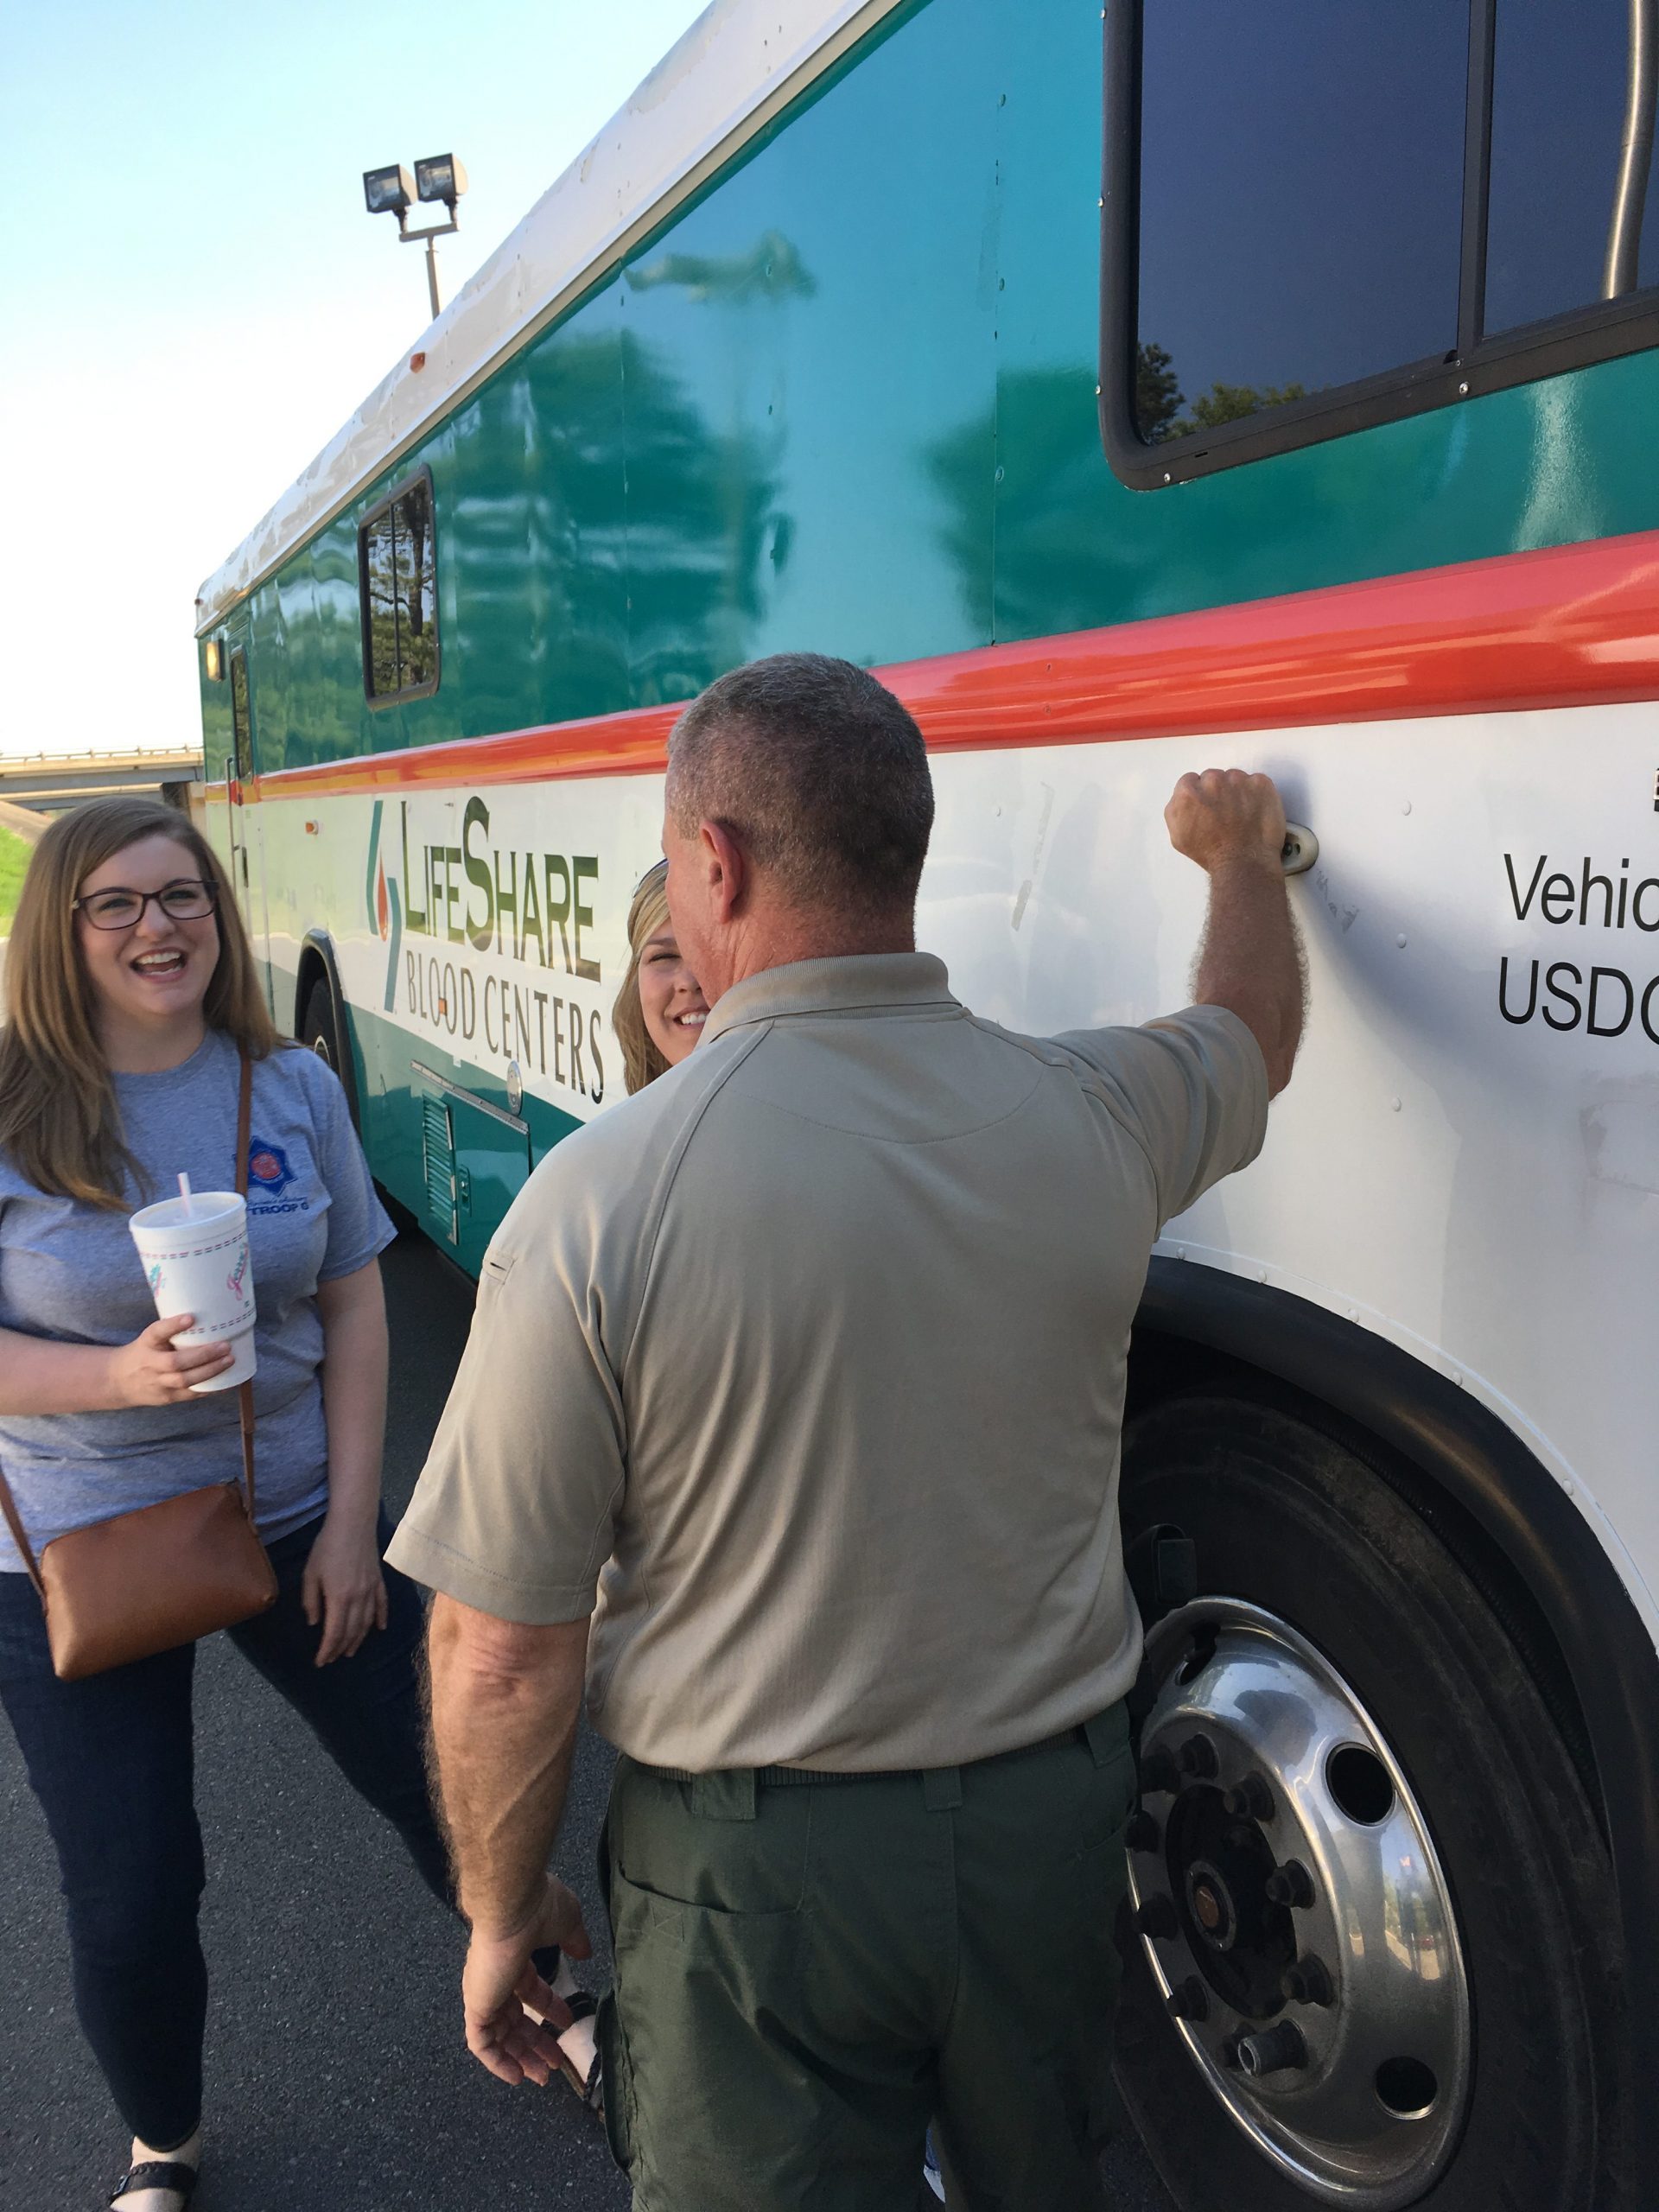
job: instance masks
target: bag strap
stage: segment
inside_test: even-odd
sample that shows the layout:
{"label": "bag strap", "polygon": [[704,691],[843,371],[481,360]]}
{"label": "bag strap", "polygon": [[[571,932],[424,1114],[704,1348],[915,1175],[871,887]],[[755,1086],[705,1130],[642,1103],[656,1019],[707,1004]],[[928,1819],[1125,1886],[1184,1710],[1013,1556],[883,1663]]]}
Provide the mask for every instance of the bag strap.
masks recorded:
{"label": "bag strap", "polygon": [[[236,1192],[245,1202],[248,1186],[251,1103],[252,1065],[245,1052],[241,1053],[237,1141]],[[238,1411],[247,1507],[250,1521],[254,1522],[256,1504],[254,1440],[254,1405],[251,1379],[238,1385]]]}
{"label": "bag strap", "polygon": [[[237,1141],[236,1191],[245,1201],[248,1182],[251,1104],[251,1064],[245,1052],[241,1055]],[[251,1522],[255,1516],[254,1407],[251,1381],[238,1385],[238,1410],[247,1506]],[[0,1470],[0,1509],[34,1588],[45,1602],[43,1581],[4,1474]]]}

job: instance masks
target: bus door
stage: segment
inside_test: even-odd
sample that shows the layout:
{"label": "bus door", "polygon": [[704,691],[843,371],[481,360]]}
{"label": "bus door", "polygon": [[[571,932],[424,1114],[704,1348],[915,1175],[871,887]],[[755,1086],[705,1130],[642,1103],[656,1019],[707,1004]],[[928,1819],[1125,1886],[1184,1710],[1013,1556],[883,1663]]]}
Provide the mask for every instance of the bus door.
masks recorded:
{"label": "bus door", "polygon": [[245,630],[232,639],[229,665],[233,746],[222,765],[228,799],[227,816],[232,884],[251,939],[268,1003],[274,1007],[270,963],[263,841]]}

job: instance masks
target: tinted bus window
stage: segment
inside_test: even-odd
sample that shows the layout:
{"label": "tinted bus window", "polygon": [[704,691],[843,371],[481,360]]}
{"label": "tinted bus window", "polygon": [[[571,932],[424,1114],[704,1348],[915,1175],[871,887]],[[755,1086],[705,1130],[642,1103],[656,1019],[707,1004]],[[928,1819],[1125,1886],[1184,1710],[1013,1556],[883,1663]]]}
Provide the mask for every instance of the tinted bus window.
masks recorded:
{"label": "tinted bus window", "polygon": [[1141,77],[1139,302],[1135,419],[1142,438],[1164,441],[1450,351],[1457,344],[1460,225],[1469,29],[1465,8],[1443,0],[1144,0]]}
{"label": "tinted bus window", "polygon": [[[1485,329],[1497,332],[1593,303],[1604,296],[1604,267],[1619,169],[1629,67],[1629,0],[1499,0],[1496,15]],[[1643,233],[1637,282],[1644,286],[1659,280],[1659,218],[1650,215]],[[1651,167],[1645,199],[1651,207]]]}
{"label": "tinted bus window", "polygon": [[359,564],[365,689],[371,699],[390,700],[434,689],[438,677],[435,550],[430,487],[423,477],[408,486],[367,519],[359,531]]}

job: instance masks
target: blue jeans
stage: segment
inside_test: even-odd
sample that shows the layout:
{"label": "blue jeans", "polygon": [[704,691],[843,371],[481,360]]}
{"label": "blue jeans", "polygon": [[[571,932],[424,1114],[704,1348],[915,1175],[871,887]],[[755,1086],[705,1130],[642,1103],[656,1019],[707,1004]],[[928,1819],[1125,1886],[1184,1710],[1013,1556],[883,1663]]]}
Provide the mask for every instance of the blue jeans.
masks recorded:
{"label": "blue jeans", "polygon": [[[0,1694],[56,1848],[67,1905],[76,2007],[82,2029],[130,2130],[156,2149],[175,2147],[194,2133],[200,2119],[207,1974],[196,1928],[206,1868],[194,1799],[193,1645],[75,1682],[54,1675],[40,1600],[23,1573],[0,1573]],[[429,1798],[416,1662],[423,1616],[415,1586],[387,1567],[388,1628],[370,1635],[356,1655],[319,1669],[313,1664],[321,1631],[305,1621],[301,1580],[321,1518],[269,1546],[280,1592],[271,1609],[227,1633],[257,1669],[308,1724],[353,1788],[395,1825],[427,1886],[448,1906],[452,1901],[447,1857]],[[383,1516],[379,1535],[383,1548],[391,1532]]]}

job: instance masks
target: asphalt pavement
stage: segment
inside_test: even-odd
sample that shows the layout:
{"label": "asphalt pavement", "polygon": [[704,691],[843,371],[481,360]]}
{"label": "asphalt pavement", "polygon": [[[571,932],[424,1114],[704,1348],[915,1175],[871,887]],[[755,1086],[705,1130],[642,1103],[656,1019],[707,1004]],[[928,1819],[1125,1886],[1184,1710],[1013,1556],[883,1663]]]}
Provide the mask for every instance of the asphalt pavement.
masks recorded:
{"label": "asphalt pavement", "polygon": [[[470,2205],[621,2209],[630,2193],[609,2158],[603,2128],[563,2088],[507,2089],[483,2073],[461,2042],[458,1931],[426,1893],[391,1831],[350,1792],[302,1726],[219,1637],[201,1647],[197,1674],[197,1793],[210,1866],[202,1928],[213,1980],[207,2046],[208,2153],[196,2202],[203,2212],[461,2212]],[[53,1856],[10,1731],[0,1726],[0,2185],[9,2203],[36,2212],[94,2212],[122,2167],[126,2141],[74,2022]],[[404,1508],[443,1402],[471,1315],[468,1291],[422,1238],[404,1236],[385,1256],[394,1352],[387,1460],[387,1501],[395,1517]],[[610,1764],[609,1750],[584,1729],[557,1862],[601,1943],[604,1927],[592,1870]],[[1114,2212],[1175,2212],[1137,2145],[1119,2145],[1106,2164]],[[596,1989],[608,1966],[601,1955],[585,1974]]]}

